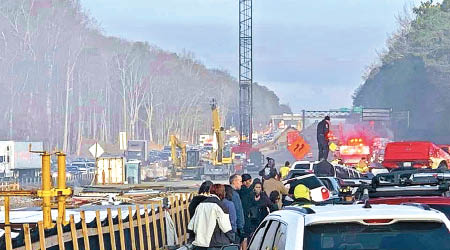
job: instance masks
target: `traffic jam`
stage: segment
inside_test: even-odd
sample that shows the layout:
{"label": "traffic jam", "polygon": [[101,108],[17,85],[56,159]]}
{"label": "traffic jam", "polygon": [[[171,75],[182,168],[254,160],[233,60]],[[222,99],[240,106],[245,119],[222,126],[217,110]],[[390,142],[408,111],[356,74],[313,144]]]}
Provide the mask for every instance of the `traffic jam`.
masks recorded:
{"label": "traffic jam", "polygon": [[[306,249],[450,249],[450,162],[449,145],[436,144],[430,141],[395,141],[387,137],[380,137],[380,129],[373,128],[373,123],[367,123],[368,127],[358,125],[360,129],[347,129],[348,125],[331,126],[330,117],[326,116],[317,126],[318,160],[311,159],[311,146],[306,142],[304,133],[287,133],[287,148],[297,160],[293,163],[287,162],[275,163],[274,159],[267,157],[267,164],[257,173],[244,172],[230,176],[229,185],[225,185],[224,195],[217,191],[219,184],[213,184],[209,190],[199,190],[199,199],[209,199],[216,196],[225,203],[233,203],[232,208],[223,209],[224,213],[225,223],[218,218],[218,222],[209,233],[212,239],[198,234],[202,219],[212,222],[214,218],[204,205],[192,204],[194,213],[188,228],[191,232],[191,243],[194,249],[208,249],[220,246],[224,249]],[[217,245],[217,237],[225,239],[221,244]],[[201,185],[207,185],[208,181]]]}

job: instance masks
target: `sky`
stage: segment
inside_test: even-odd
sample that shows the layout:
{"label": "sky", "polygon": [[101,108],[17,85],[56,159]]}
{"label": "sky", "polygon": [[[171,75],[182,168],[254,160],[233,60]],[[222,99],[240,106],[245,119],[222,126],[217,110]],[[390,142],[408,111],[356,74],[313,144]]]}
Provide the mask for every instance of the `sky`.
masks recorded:
{"label": "sky", "polygon": [[[398,28],[397,17],[403,15],[406,10],[421,2],[421,0],[315,0],[311,1],[297,0],[253,0],[253,55],[254,67],[253,80],[270,88],[280,97],[281,103],[288,104],[294,113],[299,113],[302,109],[311,110],[325,110],[352,106],[352,95],[357,87],[363,83],[362,76],[367,66],[377,61],[377,52],[384,50],[386,39]],[[217,68],[229,72],[233,77],[238,78],[238,30],[239,4],[237,0],[81,0],[82,6],[99,24],[105,35],[115,36],[134,41],[146,41],[168,51],[177,52],[188,51],[193,52],[197,59],[210,68]]]}

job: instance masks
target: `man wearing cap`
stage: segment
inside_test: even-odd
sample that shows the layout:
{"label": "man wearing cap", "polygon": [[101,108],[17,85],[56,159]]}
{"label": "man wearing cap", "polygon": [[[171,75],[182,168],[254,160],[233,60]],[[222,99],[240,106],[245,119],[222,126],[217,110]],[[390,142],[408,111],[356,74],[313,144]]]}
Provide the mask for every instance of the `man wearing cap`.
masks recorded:
{"label": "man wearing cap", "polygon": [[312,202],[309,188],[302,184],[298,184],[294,189],[294,201],[292,205],[307,206],[313,205],[314,203]]}
{"label": "man wearing cap", "polygon": [[330,130],[330,118],[329,116],[325,116],[325,117],[322,121],[318,123],[317,128],[317,138],[319,154],[319,161],[323,160],[327,160],[328,156],[329,148],[329,141],[328,134]]}

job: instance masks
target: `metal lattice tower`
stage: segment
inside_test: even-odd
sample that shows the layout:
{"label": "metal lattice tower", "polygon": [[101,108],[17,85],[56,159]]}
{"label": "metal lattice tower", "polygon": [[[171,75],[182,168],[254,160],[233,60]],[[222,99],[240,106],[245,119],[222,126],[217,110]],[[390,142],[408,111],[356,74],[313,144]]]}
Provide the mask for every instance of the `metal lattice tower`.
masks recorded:
{"label": "metal lattice tower", "polygon": [[239,0],[240,5],[239,6],[239,85],[240,89],[239,94],[239,105],[240,127],[240,132],[241,144],[244,143],[252,144],[252,77],[253,79],[252,60],[252,0]]}

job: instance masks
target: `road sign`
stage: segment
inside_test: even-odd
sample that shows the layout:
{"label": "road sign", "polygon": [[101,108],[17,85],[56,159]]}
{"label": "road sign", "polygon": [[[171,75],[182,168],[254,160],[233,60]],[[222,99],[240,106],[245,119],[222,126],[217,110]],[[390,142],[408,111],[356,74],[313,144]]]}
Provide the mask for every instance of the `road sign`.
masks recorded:
{"label": "road sign", "polygon": [[303,159],[306,154],[310,152],[310,147],[306,142],[300,135],[291,145],[288,145],[288,149],[297,161]]}
{"label": "road sign", "polygon": [[364,108],[362,111],[362,120],[365,121],[387,121],[391,120],[391,114],[392,110],[390,109],[380,109]]}
{"label": "road sign", "polygon": [[93,157],[97,158],[101,156],[104,152],[103,148],[99,145],[101,144],[96,143],[89,148],[89,152],[91,153]]}

